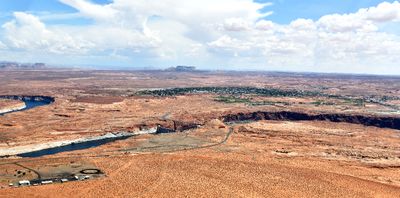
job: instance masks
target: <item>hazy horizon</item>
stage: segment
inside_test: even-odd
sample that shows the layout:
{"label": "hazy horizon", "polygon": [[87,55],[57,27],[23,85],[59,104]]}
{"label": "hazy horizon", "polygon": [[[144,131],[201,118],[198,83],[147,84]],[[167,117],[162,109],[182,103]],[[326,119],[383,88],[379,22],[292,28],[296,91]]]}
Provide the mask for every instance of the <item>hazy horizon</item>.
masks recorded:
{"label": "hazy horizon", "polygon": [[[57,64],[55,65],[44,63],[48,69],[65,69],[84,70],[115,71],[162,71],[178,66],[195,66],[195,72],[251,72],[274,73],[281,73],[306,74],[329,75],[342,75],[347,76],[345,75],[377,76],[400,77],[400,74],[381,74],[367,73],[357,72],[359,73],[352,72],[348,72],[324,71],[320,72],[316,71],[304,71],[298,70],[300,71],[290,70],[282,70],[250,69],[246,69],[244,66],[240,69],[231,69],[227,67],[220,69],[214,69],[217,67],[200,68],[195,65],[185,65],[183,64],[177,65],[159,66],[161,67],[153,66],[138,66],[134,67],[126,66],[107,66],[85,65],[63,65]],[[0,62],[7,63],[29,64],[41,63],[43,62],[26,62],[10,61],[0,60]]]}

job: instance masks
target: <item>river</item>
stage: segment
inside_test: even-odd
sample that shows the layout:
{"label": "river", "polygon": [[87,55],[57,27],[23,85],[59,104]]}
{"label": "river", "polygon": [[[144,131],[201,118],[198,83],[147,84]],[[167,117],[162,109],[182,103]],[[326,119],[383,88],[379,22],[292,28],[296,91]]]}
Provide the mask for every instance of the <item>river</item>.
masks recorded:
{"label": "river", "polygon": [[48,105],[54,102],[55,100],[54,98],[46,96],[13,96],[9,95],[11,96],[0,96],[0,99],[6,99],[19,100],[24,102],[25,104],[25,108],[17,110],[4,113],[0,113],[0,116],[11,113],[28,110],[36,107]]}

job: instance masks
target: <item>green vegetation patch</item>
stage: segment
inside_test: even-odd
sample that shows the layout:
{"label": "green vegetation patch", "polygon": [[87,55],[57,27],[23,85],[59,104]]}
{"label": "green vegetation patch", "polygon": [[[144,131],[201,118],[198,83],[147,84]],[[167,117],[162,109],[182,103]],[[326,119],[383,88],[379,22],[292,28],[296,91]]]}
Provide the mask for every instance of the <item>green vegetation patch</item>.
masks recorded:
{"label": "green vegetation patch", "polygon": [[355,106],[365,106],[365,100],[361,98],[344,98],[344,102]]}
{"label": "green vegetation patch", "polygon": [[[283,102],[259,101],[251,101],[253,99],[240,97],[246,95],[251,95],[269,97],[323,97],[342,100],[346,104],[363,107],[367,103],[374,103],[398,109],[395,105],[386,104],[385,101],[397,99],[397,97],[391,97],[387,96],[381,97],[372,96],[368,97],[360,97],[336,95],[333,95],[315,91],[293,90],[270,88],[242,87],[188,87],[184,88],[176,88],[153,90],[144,90],[136,92],[135,95],[143,95],[159,97],[166,97],[183,95],[190,94],[200,94],[204,93],[221,95],[214,100],[221,102],[228,103],[244,103],[255,106],[260,105],[274,105],[278,104],[289,105]],[[336,105],[336,103],[319,100],[312,103],[317,106],[324,105]]]}
{"label": "green vegetation patch", "polygon": [[137,92],[138,95],[143,95],[162,96],[160,97],[167,96],[173,96],[189,94],[210,93],[218,94],[223,95],[239,95],[250,94],[262,96],[277,97],[308,97],[319,96],[323,95],[319,92],[315,92],[299,90],[285,90],[270,88],[241,87],[190,87],[186,88],[178,88],[155,90],[145,90]]}
{"label": "green vegetation patch", "polygon": [[234,96],[219,96],[215,98],[215,101],[226,103],[251,103],[251,99],[247,98],[242,98]]}
{"label": "green vegetation patch", "polygon": [[214,100],[218,102],[221,102],[229,104],[236,103],[242,103],[250,106],[254,106],[273,105],[278,105],[278,104],[287,106],[291,104],[287,102],[275,101],[254,101],[253,98],[242,97],[229,95],[227,96],[223,96],[219,95],[221,96],[217,96]]}
{"label": "green vegetation patch", "polygon": [[249,105],[254,106],[272,105],[280,105],[289,106],[290,104],[289,102],[275,101],[256,101],[248,103]]}
{"label": "green vegetation patch", "polygon": [[318,100],[314,102],[311,102],[311,104],[316,106],[327,105],[337,105],[335,103],[331,102],[329,102],[321,100]]}

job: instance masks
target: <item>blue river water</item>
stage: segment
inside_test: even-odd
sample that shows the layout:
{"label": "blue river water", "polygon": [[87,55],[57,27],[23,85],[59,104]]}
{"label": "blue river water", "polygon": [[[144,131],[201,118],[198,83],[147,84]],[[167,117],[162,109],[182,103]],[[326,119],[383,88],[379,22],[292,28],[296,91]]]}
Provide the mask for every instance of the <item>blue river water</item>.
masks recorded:
{"label": "blue river water", "polygon": [[39,106],[43,106],[48,105],[54,102],[55,101],[54,98],[45,96],[0,96],[0,99],[5,99],[20,100],[24,102],[26,106],[24,109],[13,111],[5,113],[0,113],[0,116],[7,114],[13,113],[15,112],[28,110]]}
{"label": "blue river water", "polygon": [[28,157],[33,158],[60,153],[63,152],[79,150],[83,150],[86,149],[103,145],[118,140],[122,140],[128,138],[132,136],[126,136],[122,137],[110,138],[106,139],[96,140],[86,142],[71,144],[59,147],[52,148],[26,153],[20,154],[16,156],[23,157]]}
{"label": "blue river water", "polygon": [[[24,157],[29,157],[33,158],[38,157],[55,154],[63,152],[71,151],[80,150],[86,149],[99,146],[105,144],[118,140],[124,140],[132,136],[123,136],[117,137],[90,141],[79,143],[75,143],[59,147],[52,148],[20,154],[17,156]],[[54,98],[45,96],[0,96],[0,99],[6,99],[19,100],[25,102],[26,108],[19,110],[0,114],[0,116],[7,114],[13,113],[15,112],[28,110],[36,107],[48,105],[54,102]]]}

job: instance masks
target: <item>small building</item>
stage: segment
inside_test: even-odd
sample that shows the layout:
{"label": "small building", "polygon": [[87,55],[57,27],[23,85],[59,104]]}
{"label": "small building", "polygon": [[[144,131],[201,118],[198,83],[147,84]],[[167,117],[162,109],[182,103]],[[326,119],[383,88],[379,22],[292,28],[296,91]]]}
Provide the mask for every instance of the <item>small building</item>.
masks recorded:
{"label": "small building", "polygon": [[78,180],[85,180],[90,178],[90,176],[86,175],[79,175],[74,177]]}
{"label": "small building", "polygon": [[39,179],[35,179],[30,181],[31,185],[36,186],[41,184],[41,180]]}
{"label": "small building", "polygon": [[21,186],[29,186],[30,185],[30,181],[26,180],[22,180],[17,183]]}
{"label": "small building", "polygon": [[54,182],[51,180],[45,180],[41,181],[41,184],[45,185],[46,184],[51,184]]}

